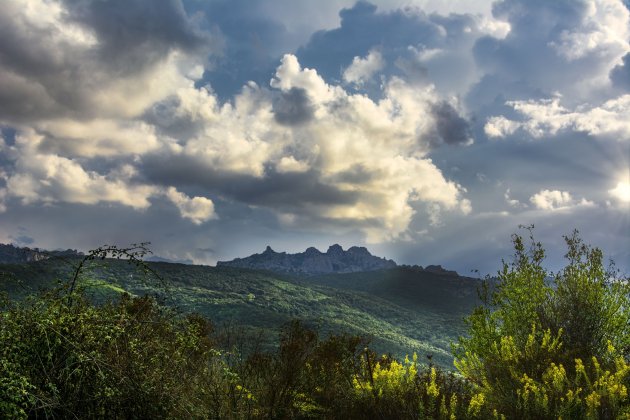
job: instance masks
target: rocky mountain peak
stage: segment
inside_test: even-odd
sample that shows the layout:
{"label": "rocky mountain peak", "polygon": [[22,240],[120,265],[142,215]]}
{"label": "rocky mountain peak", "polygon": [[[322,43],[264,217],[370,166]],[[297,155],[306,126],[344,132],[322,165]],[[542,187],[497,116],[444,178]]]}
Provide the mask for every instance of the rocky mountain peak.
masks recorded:
{"label": "rocky mountain peak", "polygon": [[306,249],[307,250],[303,253],[307,256],[322,255],[322,253],[316,248],[314,247],[310,247]]}
{"label": "rocky mountain peak", "polygon": [[268,246],[263,253],[235,259],[230,261],[219,261],[216,266],[235,267],[266,270],[285,273],[296,273],[306,275],[315,275],[333,273],[344,273],[370,271],[396,267],[397,265],[394,261],[374,256],[364,247],[353,246],[346,251],[337,243],[329,247],[325,254],[313,247],[308,247],[304,253],[288,254],[284,252],[279,253],[274,251]]}
{"label": "rocky mountain peak", "polygon": [[338,244],[334,244],[330,246],[327,251],[326,254],[331,255],[342,255],[344,252],[342,247]]}

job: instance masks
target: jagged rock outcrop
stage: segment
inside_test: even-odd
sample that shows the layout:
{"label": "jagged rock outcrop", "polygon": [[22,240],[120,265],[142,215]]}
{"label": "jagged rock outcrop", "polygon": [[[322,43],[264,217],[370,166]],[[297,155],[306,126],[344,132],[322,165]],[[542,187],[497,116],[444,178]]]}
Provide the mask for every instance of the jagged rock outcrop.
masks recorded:
{"label": "jagged rock outcrop", "polygon": [[346,251],[337,243],[328,248],[327,252],[323,253],[311,246],[304,253],[288,254],[284,252],[276,252],[268,246],[263,253],[235,259],[230,261],[219,261],[216,266],[260,269],[285,273],[298,273],[308,275],[316,275],[332,273],[345,273],[369,271],[391,268],[398,266],[394,261],[374,256],[364,247],[353,246]]}

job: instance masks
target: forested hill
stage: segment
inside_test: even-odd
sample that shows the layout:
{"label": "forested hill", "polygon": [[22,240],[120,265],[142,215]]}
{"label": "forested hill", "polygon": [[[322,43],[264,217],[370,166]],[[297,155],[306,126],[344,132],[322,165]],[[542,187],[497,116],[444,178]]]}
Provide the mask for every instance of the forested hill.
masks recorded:
{"label": "forested hill", "polygon": [[[477,303],[476,292],[478,281],[435,269],[435,273],[419,267],[397,267],[374,271],[305,277],[258,270],[221,266],[215,267],[155,262],[147,263],[148,267],[159,275],[161,281],[151,275],[147,276],[126,261],[105,259],[90,262],[83,271],[79,280],[96,302],[115,298],[123,291],[135,296],[156,295],[166,304],[177,307],[181,312],[200,312],[219,326],[228,323],[242,327],[249,333],[262,336],[266,343],[275,343],[280,328],[290,320],[299,319],[325,333],[345,332],[371,337],[376,349],[384,353],[390,352],[400,356],[417,352],[421,357],[431,354],[435,363],[452,369],[451,343],[464,333],[463,319]],[[42,288],[54,287],[72,276],[72,260],[48,259],[29,263],[0,265],[0,286],[14,296],[23,296]]]}

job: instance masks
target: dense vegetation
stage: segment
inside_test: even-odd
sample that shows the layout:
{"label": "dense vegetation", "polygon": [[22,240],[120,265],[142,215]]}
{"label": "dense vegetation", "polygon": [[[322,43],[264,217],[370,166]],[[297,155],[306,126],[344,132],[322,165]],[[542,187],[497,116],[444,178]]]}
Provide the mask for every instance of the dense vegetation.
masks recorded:
{"label": "dense vegetation", "polygon": [[0,324],[0,418],[52,417],[73,418],[380,418],[384,419],[461,418],[565,418],[628,418],[630,414],[630,379],[629,280],[604,267],[602,252],[584,245],[576,235],[567,238],[567,266],[556,275],[544,269],[544,249],[532,239],[528,246],[520,236],[514,236],[515,257],[482,292],[483,303],[468,319],[468,333],[454,347],[457,372],[449,372],[434,366],[431,359],[411,355],[403,360],[375,353],[363,337],[345,334],[321,334],[295,320],[282,327],[276,349],[268,349],[246,330],[216,327],[201,315],[183,315],[151,298],[122,295],[96,305],[86,298],[85,281],[62,285],[56,289],[22,301],[3,297]]}
{"label": "dense vegetation", "polygon": [[[466,331],[463,319],[480,302],[476,291],[480,281],[476,279],[430,273],[414,267],[404,267],[363,273],[341,274],[307,278],[248,269],[200,266],[166,263],[145,263],[147,268],[158,274],[161,281],[151,273],[147,276],[133,264],[123,260],[98,258],[83,265],[81,282],[90,301],[101,303],[114,299],[123,291],[135,296],[150,295],[182,313],[198,313],[211,320],[218,328],[227,323],[240,325],[253,335],[260,335],[266,349],[276,348],[280,326],[298,318],[306,325],[319,331],[322,335],[342,333],[372,337],[371,346],[377,352],[390,352],[398,358],[404,358],[405,354],[432,354],[434,364],[451,369],[454,363],[449,345]],[[67,279],[73,276],[80,259],[74,258],[65,263],[57,259],[18,264],[0,265],[0,271],[11,276],[0,287],[9,293],[11,298],[20,299],[41,289],[55,287],[54,279]]]}

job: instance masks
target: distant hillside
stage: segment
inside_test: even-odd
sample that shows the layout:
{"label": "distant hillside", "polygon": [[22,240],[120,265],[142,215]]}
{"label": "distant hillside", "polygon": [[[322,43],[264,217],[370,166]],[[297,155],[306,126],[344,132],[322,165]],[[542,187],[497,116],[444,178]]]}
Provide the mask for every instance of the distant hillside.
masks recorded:
{"label": "distant hillside", "polygon": [[303,280],[309,284],[367,293],[389,301],[396,304],[410,309],[440,313],[447,317],[455,316],[454,322],[459,322],[460,315],[470,313],[474,307],[478,305],[477,288],[480,282],[476,279],[460,276],[454,271],[445,270],[438,266],[429,266],[425,268],[418,266],[400,266],[392,269],[360,273],[351,273],[315,276]]}
{"label": "distant hillside", "polygon": [[[383,353],[390,352],[398,356],[417,352],[420,357],[431,354],[435,363],[447,368],[453,368],[449,345],[465,332],[463,319],[476,304],[477,281],[457,276],[446,271],[432,272],[416,267],[399,267],[360,273],[329,274],[308,277],[224,266],[214,267],[153,262],[148,265],[162,277],[163,281],[147,276],[123,260],[98,260],[90,263],[84,271],[80,284],[87,287],[88,294],[98,301],[115,298],[121,291],[140,296],[147,294],[159,296],[163,303],[177,307],[184,313],[197,312],[206,316],[218,325],[229,324],[242,327],[254,336],[260,334],[266,344],[277,343],[277,334],[283,324],[293,319],[302,319],[306,324],[319,328],[322,334],[344,332],[373,337],[374,348]],[[8,291],[11,296],[20,298],[39,289],[54,287],[58,280],[67,281],[73,272],[72,260],[49,259],[30,263],[0,265],[0,290]]]}
{"label": "distant hillside", "polygon": [[335,244],[329,247],[325,254],[313,247],[309,247],[304,253],[289,254],[285,252],[277,253],[268,246],[262,254],[256,254],[243,258],[239,258],[229,261],[219,261],[216,267],[233,267],[264,270],[280,273],[290,273],[306,275],[317,275],[335,273],[343,273],[362,272],[392,268],[398,266],[394,261],[374,256],[364,247],[351,247],[346,251],[339,245]]}
{"label": "distant hillside", "polygon": [[55,257],[74,257],[84,255],[76,250],[67,249],[69,250],[62,250],[48,251],[44,250],[19,247],[9,244],[0,244],[0,264],[15,264],[39,261]]}

